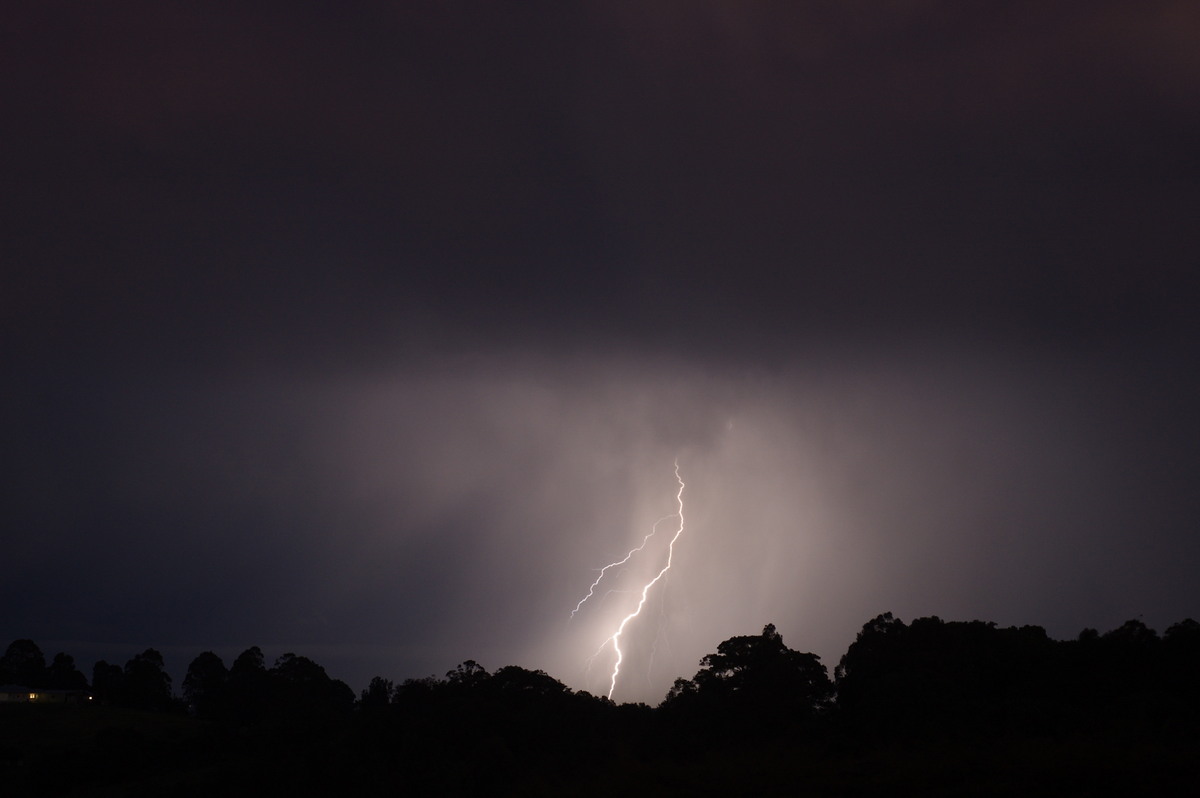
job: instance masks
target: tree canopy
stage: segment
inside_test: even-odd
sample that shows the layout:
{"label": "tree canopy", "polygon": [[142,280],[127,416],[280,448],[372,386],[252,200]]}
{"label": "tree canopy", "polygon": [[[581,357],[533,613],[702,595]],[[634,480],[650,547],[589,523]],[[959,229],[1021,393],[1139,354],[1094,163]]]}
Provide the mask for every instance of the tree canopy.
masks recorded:
{"label": "tree canopy", "polygon": [[[1104,739],[1126,752],[1163,744],[1182,758],[1159,762],[1176,775],[1200,737],[1200,624],[1186,618],[1160,635],[1137,619],[1103,634],[1087,630],[1075,640],[1052,641],[1039,626],[999,628],[995,623],[918,618],[906,623],[886,612],[866,622],[838,666],[834,683],[816,655],[790,649],[771,623],[758,634],[730,637],[701,659],[694,677],[678,679],[660,706],[622,704],[574,690],[543,671],[507,665],[493,672],[468,659],[444,675],[395,682],[376,676],[359,698],[310,658],[286,652],[268,668],[257,646],[242,652],[229,669],[213,651],[203,652],[190,662],[181,689],[205,736],[202,748],[179,755],[190,763],[215,755],[237,764],[221,778],[255,772],[261,790],[279,790],[278,773],[287,772],[291,792],[361,785],[367,794],[392,794],[397,785],[433,785],[443,794],[486,794],[498,784],[519,785],[533,793],[571,793],[581,773],[640,774],[668,773],[701,772],[712,757],[784,768],[799,754],[811,764],[831,757],[848,767],[845,752],[893,751],[896,742],[935,751],[1027,750],[1059,740],[1068,752]],[[174,698],[161,652],[149,648],[120,667],[101,661],[93,669],[94,704],[115,704],[121,718],[148,717],[165,710],[183,714],[184,703]],[[32,640],[11,644],[2,664],[11,672],[78,682],[81,678],[70,655],[58,654],[48,668]],[[99,763],[128,754],[137,763],[157,761],[164,744],[142,745],[136,734],[99,735]],[[799,782],[764,777],[760,782],[738,782],[742,792],[790,793]],[[605,795],[627,780],[614,778],[602,791]],[[685,794],[710,788],[692,781]],[[836,794],[840,774],[825,783]],[[1179,793],[1171,781],[1159,793]]]}
{"label": "tree canopy", "polygon": [[[701,713],[721,718],[728,726],[752,733],[766,733],[807,722],[828,707],[833,695],[833,687],[825,667],[815,654],[796,651],[787,647],[773,624],[767,624],[760,635],[739,636],[727,639],[718,645],[717,651],[702,658],[699,670],[691,680],[677,679],[663,703],[664,709],[686,715]],[[753,728],[745,727],[751,721]]]}

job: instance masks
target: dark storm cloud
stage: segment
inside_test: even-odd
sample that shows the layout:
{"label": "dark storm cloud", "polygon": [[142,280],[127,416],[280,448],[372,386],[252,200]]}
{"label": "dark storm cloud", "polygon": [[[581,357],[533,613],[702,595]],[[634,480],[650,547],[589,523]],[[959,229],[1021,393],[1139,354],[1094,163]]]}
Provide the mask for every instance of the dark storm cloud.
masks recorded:
{"label": "dark storm cloud", "polygon": [[302,5],[237,12],[157,3],[138,9],[42,14],[12,28],[29,109],[8,150],[21,179],[16,210],[30,222],[19,239],[36,305],[60,308],[62,325],[130,345],[224,360],[250,336],[255,347],[285,349],[297,333],[311,349],[326,335],[374,348],[378,339],[412,335],[394,317],[425,312],[450,324],[536,337],[548,324],[586,340],[654,333],[685,349],[696,336],[765,335],[772,350],[799,335],[915,327],[941,334],[1090,335],[1179,319],[1187,307],[1173,298],[1190,275],[1180,261],[1193,208],[1196,59],[1185,45],[1195,25],[1185,5],[1102,5],[1085,15],[1035,4],[956,9],[951,4],[817,5],[488,10],[451,6],[346,12]]}
{"label": "dark storm cloud", "polygon": [[1037,3],[539,4],[124,4],[118,9],[43,3],[13,14],[0,39],[6,121],[2,131],[4,446],[16,473],[4,485],[8,552],[32,564],[4,584],[15,637],[180,647],[313,646],[355,680],[429,672],[472,656],[493,667],[517,660],[597,689],[580,667],[606,621],[602,612],[562,625],[594,569],[635,545],[672,497],[671,462],[680,456],[697,519],[661,609],[676,631],[635,696],[651,699],[721,639],[771,622],[832,664],[861,622],[881,610],[1045,624],[1058,635],[1144,613],[1161,625],[1194,614],[1196,422],[1195,254],[1200,19],[1190,2],[1072,6]]}

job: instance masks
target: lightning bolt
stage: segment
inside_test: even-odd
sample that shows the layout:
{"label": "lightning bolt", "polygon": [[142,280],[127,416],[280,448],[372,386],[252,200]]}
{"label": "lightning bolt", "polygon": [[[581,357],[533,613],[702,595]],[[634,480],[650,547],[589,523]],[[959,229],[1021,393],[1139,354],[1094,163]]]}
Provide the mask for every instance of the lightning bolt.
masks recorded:
{"label": "lightning bolt", "polygon": [[677,458],[674,464],[674,473],[679,485],[679,489],[676,496],[678,507],[677,513],[670,517],[678,517],[679,525],[669,543],[666,563],[662,568],[642,589],[640,599],[635,609],[622,620],[615,631],[601,646],[600,651],[611,642],[616,655],[607,696],[610,700],[615,689],[624,657],[620,644],[621,638],[628,624],[640,615],[652,588],[659,582],[672,566],[674,547],[684,531],[683,496],[685,484],[680,476]]}
{"label": "lightning bolt", "polygon": [[623,559],[604,566],[599,572],[598,576],[589,588],[587,593],[570,613],[570,617],[574,618],[585,602],[593,596],[596,589],[606,574],[610,569],[624,565],[638,552],[643,550],[648,541],[656,534],[658,526],[665,520],[676,517],[676,514],[670,514],[659,519],[653,524],[651,532],[645,536],[641,544],[630,550]]}

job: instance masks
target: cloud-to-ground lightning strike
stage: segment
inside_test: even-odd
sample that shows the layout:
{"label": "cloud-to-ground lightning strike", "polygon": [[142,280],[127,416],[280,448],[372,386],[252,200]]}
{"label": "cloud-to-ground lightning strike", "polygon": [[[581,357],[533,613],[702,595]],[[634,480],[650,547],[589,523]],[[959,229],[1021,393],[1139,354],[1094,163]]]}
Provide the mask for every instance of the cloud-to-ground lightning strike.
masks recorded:
{"label": "cloud-to-ground lightning strike", "polygon": [[570,613],[570,617],[574,618],[581,608],[593,595],[595,590],[603,579],[607,571],[625,564],[639,551],[643,550],[648,541],[656,534],[658,526],[667,519],[676,517],[676,514],[670,514],[659,519],[655,522],[650,533],[644,537],[642,544],[630,550],[622,560],[608,564],[601,568],[597,577],[590,587],[587,593]]}
{"label": "cloud-to-ground lightning strike", "polygon": [[678,527],[669,543],[666,562],[659,572],[643,586],[639,602],[634,610],[624,617],[613,634],[601,644],[601,649],[611,642],[616,655],[607,696],[610,700],[615,689],[624,655],[620,645],[621,638],[627,625],[640,614],[647,601],[650,590],[659,582],[672,566],[674,547],[684,531],[683,496],[685,484],[680,476],[678,460],[675,460],[674,471],[679,487],[676,497],[679,509],[675,515],[679,520]]}

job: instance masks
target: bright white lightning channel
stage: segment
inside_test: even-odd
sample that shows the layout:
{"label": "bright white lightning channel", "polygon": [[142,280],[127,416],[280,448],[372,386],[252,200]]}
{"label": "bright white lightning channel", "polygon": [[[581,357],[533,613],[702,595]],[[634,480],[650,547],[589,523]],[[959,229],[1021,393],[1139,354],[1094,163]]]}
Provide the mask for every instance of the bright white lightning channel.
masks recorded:
{"label": "bright white lightning channel", "polygon": [[673,513],[657,520],[652,527],[652,531],[646,535],[640,545],[630,550],[622,560],[608,564],[601,568],[595,581],[591,584],[587,593],[570,613],[570,617],[574,618],[584,604],[593,596],[596,589],[606,574],[610,569],[624,565],[638,552],[643,550],[648,541],[656,534],[658,526],[664,521],[678,516]]}
{"label": "bright white lightning channel", "polygon": [[646,536],[640,546],[630,551],[623,560],[606,566],[592,585],[587,596],[580,601],[572,615],[573,616],[592,593],[608,569],[625,563],[638,551],[642,550],[661,522],[672,517],[678,517],[678,526],[668,546],[666,563],[654,577],[643,586],[638,604],[634,610],[622,619],[615,632],[601,644],[600,651],[611,642],[616,655],[607,696],[610,700],[615,689],[624,655],[620,644],[622,635],[630,622],[639,616],[647,601],[651,589],[659,582],[672,566],[674,547],[684,531],[683,496],[685,484],[680,476],[678,460],[674,464],[674,473],[679,486],[676,498],[678,505],[678,511],[659,520],[650,534]]}

